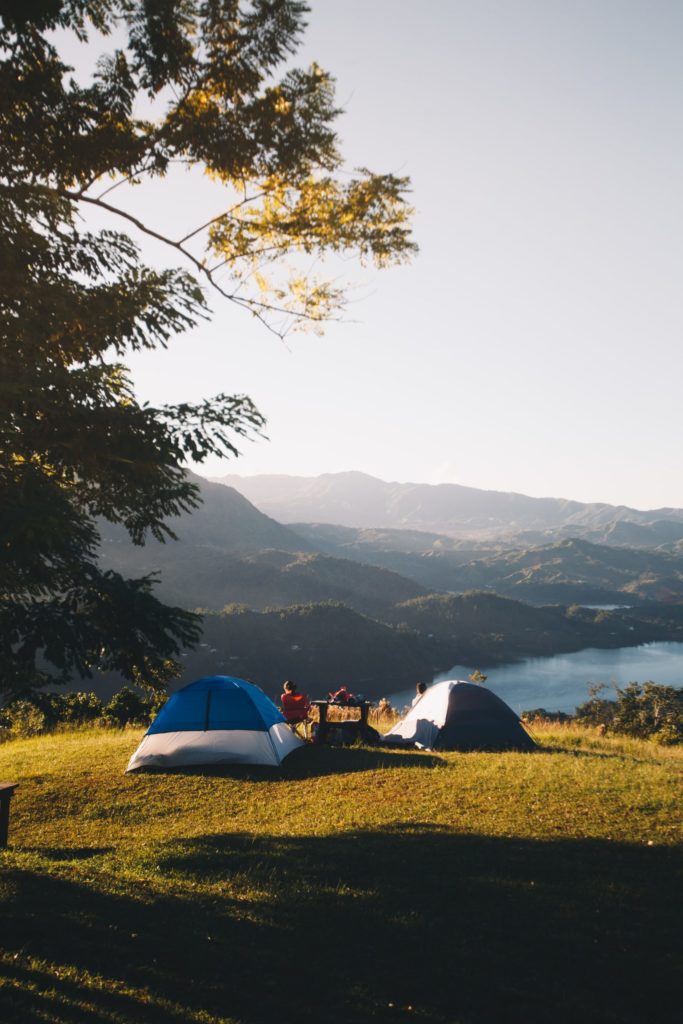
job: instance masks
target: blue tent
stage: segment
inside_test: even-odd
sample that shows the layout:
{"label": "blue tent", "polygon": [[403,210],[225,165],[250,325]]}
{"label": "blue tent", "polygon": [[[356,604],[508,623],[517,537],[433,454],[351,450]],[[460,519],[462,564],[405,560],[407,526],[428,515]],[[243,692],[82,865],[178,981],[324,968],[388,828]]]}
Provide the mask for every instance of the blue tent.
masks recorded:
{"label": "blue tent", "polygon": [[128,764],[127,772],[146,767],[171,767],[206,764],[256,764],[277,765],[302,742],[289,727],[280,711],[258,686],[234,677],[210,676],[189,684],[172,695],[154,720]]}

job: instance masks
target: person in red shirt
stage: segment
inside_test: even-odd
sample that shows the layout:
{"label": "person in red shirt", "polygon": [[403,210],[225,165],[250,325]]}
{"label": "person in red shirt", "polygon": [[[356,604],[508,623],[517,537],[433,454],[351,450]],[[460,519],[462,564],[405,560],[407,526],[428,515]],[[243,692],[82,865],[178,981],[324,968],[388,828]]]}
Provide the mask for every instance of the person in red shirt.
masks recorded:
{"label": "person in red shirt", "polygon": [[329,701],[336,704],[345,705],[353,705],[355,702],[355,697],[344,684],[336,691],[328,694]]}
{"label": "person in red shirt", "polygon": [[297,684],[290,680],[286,680],[283,685],[283,692],[281,695],[281,705],[283,714],[288,724],[295,726],[299,723],[304,723],[307,721],[310,708],[310,702],[308,696],[297,692]]}

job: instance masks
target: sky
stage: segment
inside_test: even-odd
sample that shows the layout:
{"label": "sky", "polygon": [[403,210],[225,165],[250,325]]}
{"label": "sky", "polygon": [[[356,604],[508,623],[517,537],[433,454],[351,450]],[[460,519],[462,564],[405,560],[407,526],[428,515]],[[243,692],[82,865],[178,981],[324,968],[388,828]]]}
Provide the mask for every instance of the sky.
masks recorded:
{"label": "sky", "polygon": [[[201,399],[221,391],[249,394],[267,418],[269,441],[245,442],[240,460],[204,463],[202,475],[282,473],[308,476],[355,469],[392,481],[443,482],[639,507],[683,506],[679,400],[683,382],[681,273],[683,262],[682,3],[665,0],[314,0],[299,65],[316,61],[334,75],[345,114],[338,123],[346,164],[411,176],[419,256],[408,266],[379,272],[348,264],[354,299],[343,323],[330,324],[324,337],[294,335],[284,345],[245,313],[215,296],[212,321],[175,340],[168,352],[136,356],[130,363],[139,396],[154,403]],[[178,173],[152,194],[140,189],[128,201],[180,235],[220,208],[220,198],[198,178]],[[144,243],[151,259],[170,260]]]}

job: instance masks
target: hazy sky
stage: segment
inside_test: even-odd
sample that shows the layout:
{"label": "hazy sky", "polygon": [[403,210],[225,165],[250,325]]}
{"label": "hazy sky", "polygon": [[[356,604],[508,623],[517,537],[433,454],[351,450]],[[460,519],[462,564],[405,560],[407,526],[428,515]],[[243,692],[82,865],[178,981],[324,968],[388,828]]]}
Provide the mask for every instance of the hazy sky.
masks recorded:
{"label": "hazy sky", "polygon": [[[141,356],[132,365],[141,397],[155,402],[206,397],[218,391],[249,392],[267,417],[270,441],[246,445],[241,460],[203,466],[201,472],[318,474],[355,468],[390,480],[460,483],[487,488],[651,507],[683,504],[679,407],[683,384],[681,275],[683,230],[681,100],[683,92],[683,3],[653,0],[314,0],[301,64],[315,60],[334,74],[346,113],[338,124],[348,163],[412,176],[420,256],[408,267],[379,273],[348,267],[358,287],[348,323],[330,325],[324,338],[295,335],[286,348],[243,313],[217,299],[213,322],[175,341],[169,353]],[[197,181],[181,174],[151,203],[162,223],[194,225],[214,201]]]}

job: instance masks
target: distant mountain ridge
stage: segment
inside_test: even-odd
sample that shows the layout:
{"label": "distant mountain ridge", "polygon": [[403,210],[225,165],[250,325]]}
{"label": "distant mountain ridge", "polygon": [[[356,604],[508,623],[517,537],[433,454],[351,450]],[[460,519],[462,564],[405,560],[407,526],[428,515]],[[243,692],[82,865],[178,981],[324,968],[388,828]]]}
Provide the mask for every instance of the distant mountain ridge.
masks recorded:
{"label": "distant mountain ridge", "polygon": [[491,539],[528,533],[536,534],[526,538],[526,546],[571,535],[608,543],[631,543],[628,526],[640,527],[633,539],[638,546],[650,537],[657,537],[655,545],[683,540],[683,509],[664,508],[645,511],[602,503],[584,503],[562,498],[536,498],[517,493],[492,491],[452,484],[391,483],[356,471],[307,478],[282,475],[241,476],[232,474],[214,480],[237,490],[266,514],[283,523],[312,522],[358,528],[384,528],[425,531],[458,538]]}
{"label": "distant mountain ridge", "polygon": [[150,538],[143,547],[133,545],[124,528],[101,522],[102,546],[100,560],[102,566],[135,577],[160,572],[160,579],[156,592],[162,600],[179,606],[220,611],[226,604],[239,603],[259,611],[303,603],[326,601],[342,602],[363,614],[379,614],[392,605],[425,594],[425,588],[419,582],[399,576],[394,570],[319,553],[305,538],[263,514],[236,490],[190,475],[191,480],[199,486],[203,502],[197,510],[169,521],[179,540],[160,543]]}

